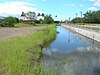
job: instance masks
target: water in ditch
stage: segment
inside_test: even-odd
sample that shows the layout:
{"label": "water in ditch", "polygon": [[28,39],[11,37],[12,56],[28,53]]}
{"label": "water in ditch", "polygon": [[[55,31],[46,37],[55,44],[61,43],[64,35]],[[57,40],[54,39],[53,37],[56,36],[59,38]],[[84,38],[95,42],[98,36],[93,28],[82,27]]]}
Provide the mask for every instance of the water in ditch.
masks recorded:
{"label": "water in ditch", "polygon": [[95,41],[78,34],[68,30],[67,29],[60,26],[57,26],[57,31],[60,33],[56,35],[56,39],[48,46],[44,48],[43,49],[43,56],[41,61],[44,67],[45,71],[49,71],[53,73],[50,75],[56,75],[54,74],[59,75],[100,75],[100,43],[99,43]]}

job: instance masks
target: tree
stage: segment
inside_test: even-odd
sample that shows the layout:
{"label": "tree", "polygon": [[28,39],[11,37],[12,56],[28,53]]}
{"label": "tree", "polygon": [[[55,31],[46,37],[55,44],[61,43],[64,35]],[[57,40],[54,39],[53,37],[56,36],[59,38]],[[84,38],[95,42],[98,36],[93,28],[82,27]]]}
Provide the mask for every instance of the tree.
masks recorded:
{"label": "tree", "polygon": [[91,23],[92,21],[92,12],[91,11],[87,11],[84,15],[85,23]]}
{"label": "tree", "polygon": [[42,18],[43,19],[44,19],[45,15],[44,13],[41,14]]}
{"label": "tree", "polygon": [[17,23],[17,19],[14,17],[8,16],[10,17],[5,17],[2,22],[2,26],[5,27],[13,27],[15,22],[16,23]]}
{"label": "tree", "polygon": [[57,17],[57,16],[58,15],[54,16]]}
{"label": "tree", "polygon": [[22,12],[21,16],[25,16],[25,14],[26,13]]}
{"label": "tree", "polygon": [[39,12],[37,16],[41,16]]}
{"label": "tree", "polygon": [[84,14],[84,18],[86,23],[100,23],[100,10],[98,11],[89,11]]}
{"label": "tree", "polygon": [[83,23],[84,19],[79,17],[77,17],[73,19],[70,21],[73,23]]}
{"label": "tree", "polygon": [[26,13],[26,17],[27,17],[31,20],[35,19],[34,20],[37,18],[36,17],[36,13],[34,12],[28,11],[30,12]]}
{"label": "tree", "polygon": [[3,27],[4,23],[3,25],[3,20],[0,19],[0,26]]}
{"label": "tree", "polygon": [[45,16],[43,12],[41,16],[44,17]]}
{"label": "tree", "polygon": [[70,22],[77,23],[100,23],[100,10],[98,11],[88,11],[85,13],[83,18],[78,17],[71,20],[73,21]]}
{"label": "tree", "polygon": [[54,21],[52,17],[50,16],[52,15],[46,15],[44,18],[44,23],[49,24],[54,23]]}

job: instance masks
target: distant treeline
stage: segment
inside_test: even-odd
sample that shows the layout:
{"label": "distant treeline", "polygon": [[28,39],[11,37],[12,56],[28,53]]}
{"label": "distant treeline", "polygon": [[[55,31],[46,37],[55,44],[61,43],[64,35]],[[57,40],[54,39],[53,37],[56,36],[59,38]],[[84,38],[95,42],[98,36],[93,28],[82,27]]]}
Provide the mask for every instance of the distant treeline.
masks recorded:
{"label": "distant treeline", "polygon": [[71,20],[71,23],[100,23],[100,10],[96,11],[87,11],[84,15],[83,13],[84,17],[77,17]]}
{"label": "distant treeline", "polygon": [[[35,12],[28,12],[27,15],[28,13],[27,18],[28,16],[29,20],[21,20],[15,17],[10,16],[6,17],[5,17],[2,19],[0,19],[0,27],[14,27],[14,24],[22,22],[20,23],[26,23],[35,25],[36,24],[48,24],[55,23],[59,23],[59,21],[54,21],[54,20],[51,15],[50,13],[50,15],[46,15],[42,13],[42,18],[44,19],[40,19],[38,20],[35,18],[41,16],[39,12],[37,16]],[[26,17],[26,14],[21,14],[21,17]]]}
{"label": "distant treeline", "polygon": [[3,18],[5,19],[0,19],[0,27],[14,27],[14,24],[19,22],[18,18],[10,16],[8,17]]}

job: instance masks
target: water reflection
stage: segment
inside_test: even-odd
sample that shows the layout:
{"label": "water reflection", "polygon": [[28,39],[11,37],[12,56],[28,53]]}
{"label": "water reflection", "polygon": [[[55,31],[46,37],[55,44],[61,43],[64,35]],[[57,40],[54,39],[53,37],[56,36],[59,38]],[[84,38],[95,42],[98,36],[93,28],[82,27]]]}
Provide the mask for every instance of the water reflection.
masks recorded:
{"label": "water reflection", "polygon": [[52,70],[54,72],[59,73],[56,75],[59,75],[61,73],[63,75],[98,75],[100,74],[99,70],[100,64],[100,53],[99,55],[100,47],[100,43],[97,42],[87,38],[83,36],[76,33],[74,33],[60,26],[58,26],[57,29],[58,32],[59,30],[59,34],[57,34],[56,39],[56,40],[47,47],[43,49],[43,56],[42,63],[44,64],[44,68],[47,70],[48,69]]}

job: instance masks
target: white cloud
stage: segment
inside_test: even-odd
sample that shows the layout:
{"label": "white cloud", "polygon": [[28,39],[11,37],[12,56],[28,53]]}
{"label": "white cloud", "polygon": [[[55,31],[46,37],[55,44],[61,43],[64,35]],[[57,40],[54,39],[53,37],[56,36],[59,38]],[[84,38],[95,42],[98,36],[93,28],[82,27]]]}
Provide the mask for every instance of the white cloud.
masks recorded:
{"label": "white cloud", "polygon": [[79,5],[82,7],[84,7],[84,5],[82,4]]}
{"label": "white cloud", "polygon": [[20,15],[22,11],[25,12],[31,11],[35,11],[37,14],[38,12],[42,13],[44,11],[38,11],[40,10],[36,9],[34,4],[32,4],[25,2],[7,2],[5,3],[0,3],[0,16],[13,16]]}
{"label": "white cloud", "polygon": [[89,8],[88,9],[88,10],[92,10],[93,11],[98,9],[95,7],[91,7]]}
{"label": "white cloud", "polygon": [[94,6],[99,6],[100,8],[100,0],[89,0],[93,2],[94,2]]}
{"label": "white cloud", "polygon": [[74,5],[76,4],[63,4],[63,6],[72,7],[76,6]]}

